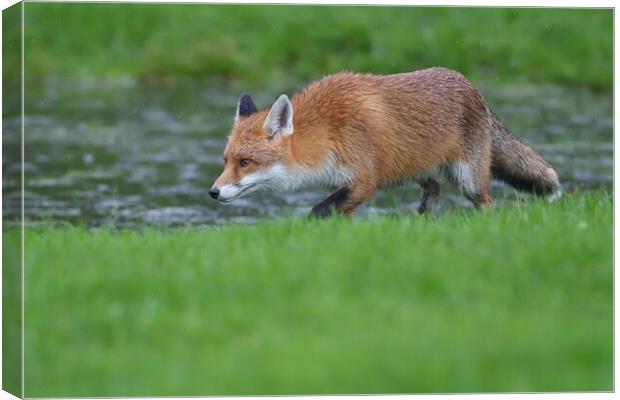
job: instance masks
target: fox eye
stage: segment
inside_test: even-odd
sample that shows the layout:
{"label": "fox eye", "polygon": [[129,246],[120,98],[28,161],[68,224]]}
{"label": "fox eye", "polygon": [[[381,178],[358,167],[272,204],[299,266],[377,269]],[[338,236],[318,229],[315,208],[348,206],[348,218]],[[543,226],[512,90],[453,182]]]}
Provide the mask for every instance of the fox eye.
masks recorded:
{"label": "fox eye", "polygon": [[248,159],[243,159],[239,160],[239,165],[242,167],[247,167],[250,163],[251,161]]}

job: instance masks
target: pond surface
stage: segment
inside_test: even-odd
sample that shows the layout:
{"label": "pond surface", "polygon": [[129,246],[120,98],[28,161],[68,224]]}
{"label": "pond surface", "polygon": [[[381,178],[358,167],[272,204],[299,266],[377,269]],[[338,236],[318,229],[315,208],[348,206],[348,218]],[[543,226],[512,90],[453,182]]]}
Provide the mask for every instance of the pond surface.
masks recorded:
{"label": "pond surface", "polygon": [[[26,88],[25,117],[24,209],[26,222],[30,224],[58,222],[91,226],[108,225],[127,227],[152,225],[218,224],[231,221],[251,222],[278,216],[304,215],[330,191],[324,188],[315,188],[289,193],[258,192],[230,204],[223,205],[211,199],[207,192],[222,168],[222,152],[235,110],[239,89],[202,83],[179,83],[162,88],[148,88],[130,81],[103,82],[51,80],[43,84],[28,84]],[[481,90],[494,110],[512,129],[516,136],[538,150],[560,173],[565,191],[611,189],[613,169],[613,127],[611,94],[597,94],[588,90],[550,86],[482,85]],[[5,223],[18,223],[20,214],[21,152],[18,108],[5,110],[3,129],[3,209]],[[380,193],[358,212],[359,216],[411,212],[417,207],[421,192],[416,184]],[[447,184],[439,210],[470,206],[454,188]],[[490,192],[499,205],[517,200],[516,191],[495,181]],[[259,107],[267,107],[279,92],[252,93]],[[304,85],[291,85],[290,94]]]}

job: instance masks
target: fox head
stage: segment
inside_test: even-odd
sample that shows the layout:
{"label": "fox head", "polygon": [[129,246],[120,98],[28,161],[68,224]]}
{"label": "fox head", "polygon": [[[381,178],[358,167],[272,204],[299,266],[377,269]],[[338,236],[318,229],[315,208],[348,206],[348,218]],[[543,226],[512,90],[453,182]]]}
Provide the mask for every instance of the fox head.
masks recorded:
{"label": "fox head", "polygon": [[210,196],[222,202],[229,202],[262,188],[286,185],[288,160],[290,156],[290,137],[293,133],[293,107],[287,95],[283,94],[278,97],[269,110],[259,111],[248,94],[242,94],[238,102],[233,127],[224,152],[224,170],[216,180],[209,192]]}

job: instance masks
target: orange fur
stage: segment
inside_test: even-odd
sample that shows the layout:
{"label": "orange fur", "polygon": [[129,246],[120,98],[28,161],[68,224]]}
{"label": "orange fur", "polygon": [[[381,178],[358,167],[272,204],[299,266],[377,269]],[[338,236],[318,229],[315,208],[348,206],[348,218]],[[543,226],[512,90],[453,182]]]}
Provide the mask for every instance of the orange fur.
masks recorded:
{"label": "orange fur", "polygon": [[[459,73],[441,68],[433,68],[414,72],[384,76],[346,72],[326,77],[310,85],[292,98],[293,134],[270,139],[264,125],[269,110],[257,111],[236,120],[225,150],[225,169],[213,187],[241,181],[243,177],[277,164],[283,166],[285,171],[313,171],[322,169],[328,157],[331,161],[328,168],[340,168],[348,174],[350,179],[332,202],[322,207],[334,206],[339,212],[347,214],[373,195],[379,189],[410,180],[418,180],[425,191],[420,211],[434,208],[440,191],[438,173],[444,169],[476,206],[492,204],[487,192],[492,173],[518,182],[516,186],[544,193],[560,190],[557,174],[537,153],[514,139],[507,129],[488,108],[479,91]],[[519,165],[512,153],[524,155],[525,164]],[[251,159],[251,164],[243,168],[238,164],[241,159]],[[316,215],[325,214],[325,209],[314,208]]]}

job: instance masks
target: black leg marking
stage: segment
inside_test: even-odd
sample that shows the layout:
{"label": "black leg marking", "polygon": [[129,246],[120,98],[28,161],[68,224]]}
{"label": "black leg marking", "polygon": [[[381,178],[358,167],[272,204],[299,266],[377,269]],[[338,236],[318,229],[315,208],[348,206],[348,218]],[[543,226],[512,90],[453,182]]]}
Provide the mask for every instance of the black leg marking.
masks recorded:
{"label": "black leg marking", "polygon": [[423,194],[418,211],[419,214],[428,213],[426,212],[434,213],[437,207],[441,190],[441,186],[440,182],[434,179],[429,179],[419,182],[423,189]]}
{"label": "black leg marking", "polygon": [[310,213],[310,216],[320,218],[325,218],[331,216],[334,212],[339,212],[342,205],[348,198],[350,194],[350,189],[345,187],[338,190],[333,193],[320,203],[313,207]]}

